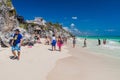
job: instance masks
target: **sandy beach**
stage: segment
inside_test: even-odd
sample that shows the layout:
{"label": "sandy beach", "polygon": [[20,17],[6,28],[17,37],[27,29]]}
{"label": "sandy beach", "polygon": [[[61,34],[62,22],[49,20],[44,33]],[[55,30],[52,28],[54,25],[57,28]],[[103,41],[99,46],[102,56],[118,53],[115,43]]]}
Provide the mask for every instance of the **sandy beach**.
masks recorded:
{"label": "sandy beach", "polygon": [[2,47],[0,50],[1,51],[0,56],[0,80],[120,80],[120,75],[119,77],[120,71],[120,59],[113,57],[108,56],[101,54],[101,55],[90,51],[86,48],[79,47],[73,48],[72,47],[70,44],[63,46],[63,48],[62,52],[56,51],[54,52],[50,51],[51,47],[51,46],[46,45],[42,44],[36,44],[34,47],[30,48],[26,47],[22,47],[22,52],[21,59],[20,61],[14,60],[9,59],[9,56],[11,56],[11,49],[9,48],[3,49]]}
{"label": "sandy beach", "polygon": [[[120,0],[28,0],[12,0],[0,0],[0,80],[120,80]],[[17,50],[18,54],[14,52]]]}
{"label": "sandy beach", "polygon": [[10,48],[4,49],[1,48],[0,51],[0,80],[47,80],[46,78],[48,74],[48,72],[50,72],[55,66],[56,61],[63,58],[71,56],[68,53],[67,47],[65,45],[63,51],[61,52],[56,51],[54,52],[50,51],[51,47],[51,46],[46,45],[42,44],[36,44],[33,48],[23,47],[22,48],[22,52],[21,59],[20,61],[14,60],[9,59],[9,56],[13,55],[11,54],[11,50]]}
{"label": "sandy beach", "polygon": [[120,71],[120,59],[114,57],[108,56],[101,54],[101,55],[87,50],[86,48],[83,48],[79,46],[80,47],[78,47],[74,49],[70,47],[67,49],[71,50],[69,52],[69,54],[73,55],[71,57],[65,58],[58,61],[57,62],[57,63],[54,69],[50,72],[49,73],[48,78],[47,76],[48,80],[120,80],[120,75],[119,77]]}

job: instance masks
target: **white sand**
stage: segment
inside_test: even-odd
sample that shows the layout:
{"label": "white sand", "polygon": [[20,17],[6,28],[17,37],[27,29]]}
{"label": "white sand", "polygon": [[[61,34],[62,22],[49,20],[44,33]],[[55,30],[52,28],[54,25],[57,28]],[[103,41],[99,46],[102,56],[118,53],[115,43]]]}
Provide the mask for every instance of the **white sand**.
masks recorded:
{"label": "white sand", "polygon": [[10,47],[9,49],[4,49],[0,48],[0,80],[120,80],[120,59],[114,58],[107,56],[94,53],[84,48],[78,47],[74,49],[69,45],[69,47],[64,46],[63,48],[64,48],[62,52],[55,51],[55,52],[50,51],[51,47],[43,44],[38,44],[33,47],[34,48],[23,47],[22,50],[21,60],[20,61],[14,60],[9,59],[9,56],[13,55],[11,53]]}
{"label": "white sand", "polygon": [[48,75],[48,71],[49,73],[54,67],[57,60],[70,56],[71,55],[67,54],[68,51],[64,45],[64,48],[62,52],[58,52],[58,51],[53,52],[47,49],[51,49],[51,46],[49,46],[42,44],[36,44],[38,45],[34,45],[36,46],[32,48],[24,47],[22,47],[22,52],[21,59],[20,61],[8,59],[10,58],[8,57],[12,55],[11,52],[10,48],[6,49],[4,49],[0,48],[0,80],[46,80],[46,76]]}
{"label": "white sand", "polygon": [[120,59],[113,57],[107,56],[102,54],[102,55],[95,53],[92,52],[87,50],[86,48],[76,47],[78,48],[72,49],[74,48],[69,48],[70,52],[68,53],[72,55],[72,57],[67,58],[59,60],[56,65],[54,69],[50,72],[47,78],[49,80],[120,80]]}

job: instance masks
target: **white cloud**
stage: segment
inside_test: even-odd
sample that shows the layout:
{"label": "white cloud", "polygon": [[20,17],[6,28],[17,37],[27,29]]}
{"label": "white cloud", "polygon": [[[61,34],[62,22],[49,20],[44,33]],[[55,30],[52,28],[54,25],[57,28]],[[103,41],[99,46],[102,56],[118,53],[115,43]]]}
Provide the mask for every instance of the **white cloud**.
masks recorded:
{"label": "white cloud", "polygon": [[74,16],[72,18],[73,20],[77,20],[78,18]]}
{"label": "white cloud", "polygon": [[88,35],[92,35],[92,33],[86,32],[82,32],[78,29],[74,27],[73,28],[67,27],[63,27],[64,30],[65,28],[65,30],[70,32],[74,34],[75,35],[83,35],[87,36]]}
{"label": "white cloud", "polygon": [[74,34],[81,34],[81,30],[80,32],[77,28],[72,27],[74,28],[64,27],[62,28],[65,29],[65,30],[70,32]]}
{"label": "white cloud", "polygon": [[75,27],[75,24],[73,23],[71,23],[70,27],[71,25],[71,28]]}
{"label": "white cloud", "polygon": [[71,30],[67,27],[63,27],[63,29],[67,30],[65,31],[69,31]]}
{"label": "white cloud", "polygon": [[78,32],[79,30],[76,28],[74,28],[74,31]]}

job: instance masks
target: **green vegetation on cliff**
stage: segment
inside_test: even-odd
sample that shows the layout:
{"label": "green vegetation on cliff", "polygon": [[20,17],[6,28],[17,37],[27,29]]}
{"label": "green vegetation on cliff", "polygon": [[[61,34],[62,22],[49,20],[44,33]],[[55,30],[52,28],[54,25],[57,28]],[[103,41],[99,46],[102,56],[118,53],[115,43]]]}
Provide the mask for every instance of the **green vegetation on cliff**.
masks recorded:
{"label": "green vegetation on cliff", "polygon": [[8,8],[9,7],[12,7],[12,1],[11,0],[7,0],[6,4]]}
{"label": "green vegetation on cliff", "polygon": [[20,26],[18,27],[24,28],[22,29],[28,30],[28,24],[20,23]]}

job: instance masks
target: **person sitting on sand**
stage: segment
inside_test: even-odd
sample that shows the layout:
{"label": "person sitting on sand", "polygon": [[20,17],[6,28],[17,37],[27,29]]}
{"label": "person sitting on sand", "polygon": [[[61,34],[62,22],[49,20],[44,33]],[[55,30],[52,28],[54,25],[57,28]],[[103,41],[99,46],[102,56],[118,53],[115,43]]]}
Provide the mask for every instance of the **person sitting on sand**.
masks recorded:
{"label": "person sitting on sand", "polygon": [[49,39],[46,35],[45,40],[45,45],[49,45]]}
{"label": "person sitting on sand", "polygon": [[37,43],[41,43],[40,39],[40,35],[38,35],[37,38]]}
{"label": "person sitting on sand", "polygon": [[84,46],[82,47],[87,47],[86,39],[87,41],[86,37],[84,41]]}
{"label": "person sitting on sand", "polygon": [[37,35],[34,36],[35,44],[37,41]]}
{"label": "person sitting on sand", "polygon": [[52,41],[51,45],[52,43],[52,51],[55,51],[56,49],[56,38],[54,34],[53,33]]}
{"label": "person sitting on sand", "polygon": [[76,38],[74,36],[73,41],[73,48],[75,48],[76,42]]}
{"label": "person sitting on sand", "polygon": [[60,52],[61,50],[61,48],[63,44],[62,38],[59,36],[58,38],[57,45],[59,49]]}
{"label": "person sitting on sand", "polygon": [[34,37],[35,43],[41,43],[40,38],[40,36],[36,34],[35,35]]}
{"label": "person sitting on sand", "polygon": [[[14,59],[12,60],[17,59],[19,60],[20,58],[20,54],[22,41],[22,35],[20,33],[19,29],[17,29],[16,28],[15,33],[13,37],[13,39],[11,43],[12,47],[12,52],[14,56],[11,57],[11,59]],[[18,53],[18,56],[17,56],[15,51],[19,52]]]}

